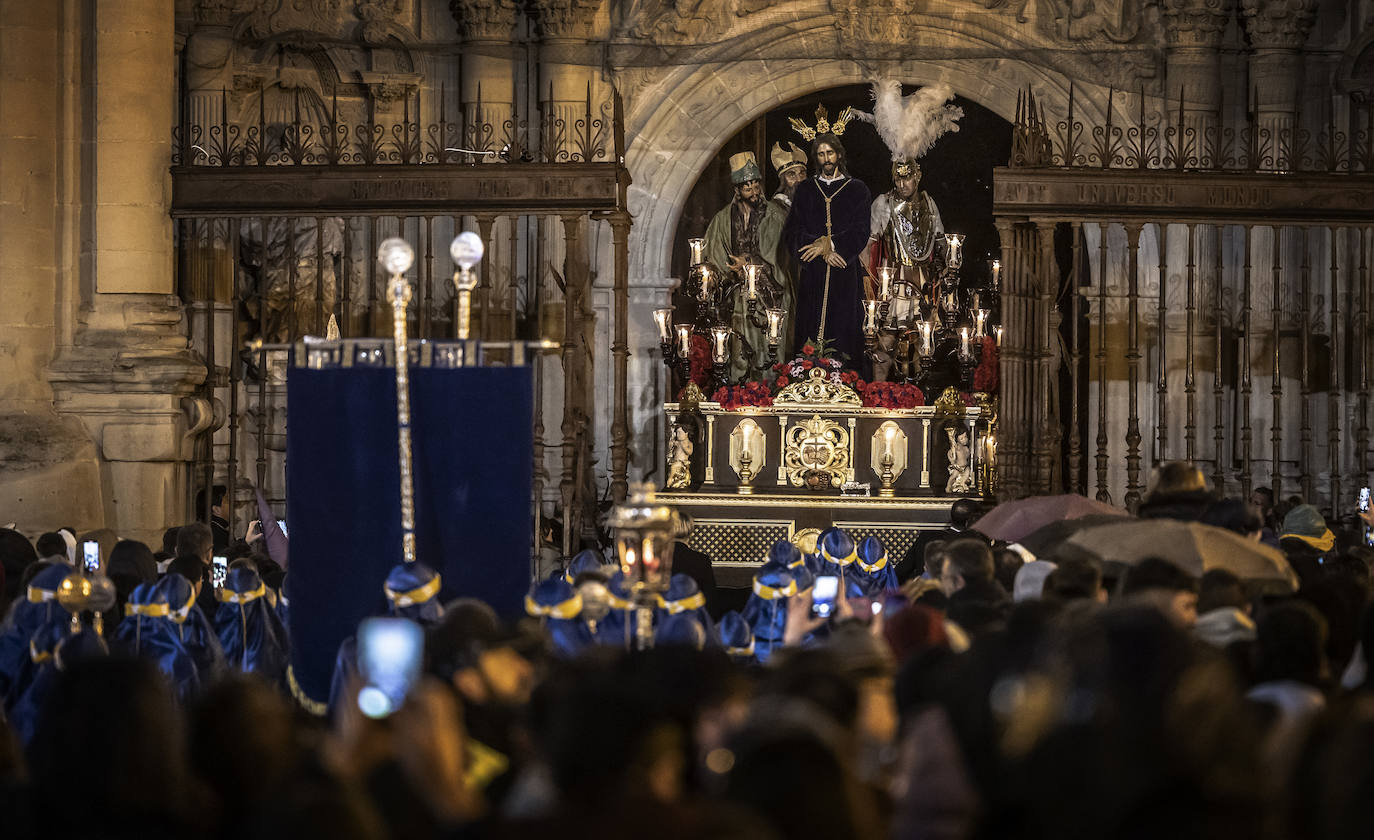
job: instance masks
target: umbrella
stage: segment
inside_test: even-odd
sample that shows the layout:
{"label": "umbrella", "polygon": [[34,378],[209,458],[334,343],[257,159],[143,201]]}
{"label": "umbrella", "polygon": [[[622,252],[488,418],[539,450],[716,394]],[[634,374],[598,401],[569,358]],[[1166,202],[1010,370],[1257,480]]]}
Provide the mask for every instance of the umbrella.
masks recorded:
{"label": "umbrella", "polygon": [[1101,558],[1109,571],[1134,565],[1144,559],[1154,557],[1172,562],[1195,576],[1216,568],[1226,569],[1239,577],[1277,590],[1294,591],[1300,582],[1282,552],[1227,530],[1195,522],[1132,519],[1082,530],[1070,537],[1065,544],[1090,552]]}
{"label": "umbrella", "polygon": [[1095,513],[1073,519],[1056,520],[1040,528],[1018,541],[1020,545],[1041,559],[1052,559],[1053,550],[1072,536],[1082,530],[1107,524],[1113,524],[1122,521],[1122,515],[1118,512],[1109,514]]}
{"label": "umbrella", "polygon": [[1092,514],[1112,514],[1123,517],[1128,516],[1125,512],[1104,503],[1094,501],[1076,493],[1052,496],[1038,496],[1002,503],[973,524],[971,528],[991,538],[1014,542],[1018,541],[1051,522],[1077,518]]}

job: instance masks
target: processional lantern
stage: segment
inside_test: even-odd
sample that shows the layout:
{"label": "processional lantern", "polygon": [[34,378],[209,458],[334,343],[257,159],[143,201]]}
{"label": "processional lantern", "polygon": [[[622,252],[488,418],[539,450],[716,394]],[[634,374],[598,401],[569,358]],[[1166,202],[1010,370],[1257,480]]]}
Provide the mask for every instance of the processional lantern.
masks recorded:
{"label": "processional lantern", "polygon": [[640,649],[651,648],[653,640],[652,619],[657,596],[667,589],[671,577],[674,542],[689,532],[690,522],[674,508],[657,502],[652,483],[633,484],[625,501],[612,510],[607,524],[616,531],[616,548],[620,566],[633,597],[636,616],[636,646]]}

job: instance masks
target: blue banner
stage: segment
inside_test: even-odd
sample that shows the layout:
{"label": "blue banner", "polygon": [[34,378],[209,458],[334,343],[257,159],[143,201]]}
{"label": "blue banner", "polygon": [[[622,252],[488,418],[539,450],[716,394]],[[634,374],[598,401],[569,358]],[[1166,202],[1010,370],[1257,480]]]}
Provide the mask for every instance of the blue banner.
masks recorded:
{"label": "blue banner", "polygon": [[[362,618],[386,611],[382,584],[390,568],[402,560],[395,376],[391,367],[339,367],[319,369],[292,366],[288,375],[287,471],[290,566],[287,581],[293,674],[305,696],[321,703],[327,698],[336,651]],[[411,366],[410,374],[417,559],[441,572],[443,600],[464,596],[480,598],[508,617],[518,614],[529,583],[532,536],[531,500],[533,371],[530,367],[432,368]]]}

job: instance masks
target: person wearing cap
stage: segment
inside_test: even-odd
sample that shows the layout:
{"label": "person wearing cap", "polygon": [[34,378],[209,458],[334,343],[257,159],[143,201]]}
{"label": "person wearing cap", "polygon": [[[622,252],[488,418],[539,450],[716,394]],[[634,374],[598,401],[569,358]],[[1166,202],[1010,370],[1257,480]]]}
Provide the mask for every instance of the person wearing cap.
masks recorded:
{"label": "person wearing cap", "polygon": [[228,666],[245,673],[256,673],[274,684],[284,684],[288,657],[285,632],[267,597],[267,588],[256,571],[248,565],[236,563],[229,568],[223,585],[215,592],[220,605],[213,620]]}
{"label": "person wearing cap", "polygon": [[576,586],[581,575],[589,573],[604,573],[606,565],[602,556],[599,552],[587,548],[576,555],[561,574],[561,578],[570,584]]}
{"label": "person wearing cap", "polygon": [[[407,618],[427,627],[441,620],[445,611],[439,597],[442,586],[442,579],[438,572],[419,562],[408,563],[402,562],[391,568],[383,584],[383,592],[388,604],[387,616]],[[350,635],[340,644],[331,683],[327,714],[332,718],[338,706],[357,673],[357,641],[355,635]]]}
{"label": "person wearing cap", "polygon": [[1302,504],[1295,507],[1284,517],[1280,531],[1280,546],[1294,570],[1305,584],[1314,580],[1319,576],[1319,567],[1335,550],[1335,537],[1319,511],[1311,504]]}
{"label": "person wearing cap", "polygon": [[581,617],[583,604],[580,594],[567,579],[551,578],[534,585],[525,599],[525,610],[528,615],[538,620],[552,642],[554,652],[561,657],[575,657],[593,643],[591,631]]}
{"label": "person wearing cap", "polygon": [[1208,487],[1206,479],[1201,470],[1191,462],[1174,461],[1164,463],[1152,469],[1146,492],[1137,510],[1137,515],[1144,519],[1173,519],[1183,521],[1199,521],[1216,500],[1216,496]]}
{"label": "person wearing cap", "polygon": [[[734,192],[733,199],[713,217],[706,230],[703,258],[723,274],[717,280],[724,284],[739,284],[742,290],[734,299],[733,327],[745,339],[761,361],[767,350],[766,320],[759,327],[749,320],[748,299],[743,289],[746,279],[745,265],[759,265],[755,306],[756,318],[767,309],[780,308],[790,317],[793,307],[792,281],[783,272],[779,259],[779,246],[786,215],[777,204],[765,199],[762,172],[753,152],[742,152],[729,158],[730,177]],[[737,379],[749,373],[746,360],[742,351],[732,360],[731,377]],[[787,324],[783,323],[783,338],[787,336]]]}
{"label": "person wearing cap", "polygon": [[851,579],[856,575],[853,566],[858,557],[857,548],[851,536],[840,528],[831,527],[822,533],[817,542],[818,552],[823,562],[821,574],[839,576],[847,594],[850,590]]}
{"label": "person wearing cap", "polygon": [[793,197],[797,187],[807,176],[808,159],[805,151],[791,141],[785,149],[780,142],[775,142],[770,150],[770,159],[779,179],[779,189],[770,200],[777,204],[784,214],[790,211]]}

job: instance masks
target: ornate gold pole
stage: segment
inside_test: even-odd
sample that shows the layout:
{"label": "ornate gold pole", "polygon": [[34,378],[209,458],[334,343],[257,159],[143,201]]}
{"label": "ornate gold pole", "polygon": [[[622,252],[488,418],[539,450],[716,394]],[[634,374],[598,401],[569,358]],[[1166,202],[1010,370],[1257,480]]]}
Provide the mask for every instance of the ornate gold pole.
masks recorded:
{"label": "ornate gold pole", "polygon": [[454,238],[450,246],[450,255],[458,269],[455,273],[454,280],[458,298],[458,307],[457,336],[459,340],[468,340],[470,333],[472,292],[478,283],[472,271],[472,267],[481,261],[485,251],[482,238],[470,231],[465,231]]}
{"label": "ornate gold pole", "polygon": [[396,386],[403,560],[407,563],[415,562],[415,527],[408,380],[408,344],[406,310],[412,294],[412,287],[403,274],[414,262],[414,251],[403,238],[389,238],[379,245],[378,258],[390,275],[387,287],[387,300],[392,306]]}

